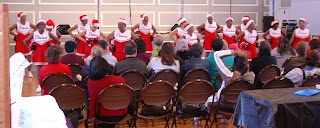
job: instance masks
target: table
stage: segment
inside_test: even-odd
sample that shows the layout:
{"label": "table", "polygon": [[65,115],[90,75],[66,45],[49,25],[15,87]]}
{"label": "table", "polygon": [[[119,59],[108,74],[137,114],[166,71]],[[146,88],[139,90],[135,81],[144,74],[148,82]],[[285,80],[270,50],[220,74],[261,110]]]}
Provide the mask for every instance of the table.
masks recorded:
{"label": "table", "polygon": [[306,97],[302,96],[294,95],[294,92],[304,89],[317,89],[314,87],[300,87],[298,88],[290,88],[272,89],[250,90],[241,92],[236,103],[235,108],[233,119],[233,125],[238,126],[244,126],[250,128],[313,128],[320,128],[320,94],[310,97]]}

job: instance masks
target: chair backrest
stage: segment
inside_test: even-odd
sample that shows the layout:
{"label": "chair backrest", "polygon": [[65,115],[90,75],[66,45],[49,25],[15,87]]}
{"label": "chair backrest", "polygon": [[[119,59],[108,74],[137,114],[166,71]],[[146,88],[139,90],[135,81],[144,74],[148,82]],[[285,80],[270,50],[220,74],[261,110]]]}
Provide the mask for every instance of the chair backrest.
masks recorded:
{"label": "chair backrest", "polygon": [[135,95],[132,89],[128,86],[124,84],[115,84],[105,88],[98,94],[96,102],[96,108],[99,107],[98,103],[101,103],[105,109],[113,110],[124,109],[122,108],[127,108],[131,101],[132,101],[135,99]]}
{"label": "chair backrest", "polygon": [[285,68],[291,59],[293,57],[291,57],[287,59],[286,60],[282,65],[282,66],[280,67]]}
{"label": "chair backrest", "polygon": [[140,94],[140,99],[143,100],[144,103],[150,105],[165,105],[169,100],[175,96],[175,91],[173,87],[169,82],[161,80],[157,81],[151,82],[145,86],[142,90]]}
{"label": "chair backrest", "polygon": [[63,84],[74,84],[74,82],[72,78],[68,75],[64,73],[56,72],[57,73],[52,73],[46,76],[43,80],[41,85],[45,88],[50,92],[54,87],[59,86]]}
{"label": "chair backrest", "polygon": [[249,82],[242,79],[238,79],[231,82],[223,88],[222,92],[221,90],[218,106],[220,108],[222,108],[226,110],[233,110],[233,107],[237,100],[239,96],[241,91],[250,90],[252,90],[254,87],[254,85],[250,83]]}
{"label": "chair backrest", "polygon": [[289,88],[294,87],[294,83],[290,80],[284,77],[280,76],[278,76],[274,77],[271,81],[270,79],[262,88],[262,89],[266,89],[281,88]]}
{"label": "chair backrest", "polygon": [[141,72],[137,70],[129,70],[120,75],[125,79],[127,85],[131,87],[134,91],[141,90],[146,83],[147,83],[147,79],[145,75]]}
{"label": "chair backrest", "polygon": [[310,76],[304,79],[301,85],[299,86],[302,87],[315,86],[316,84],[320,84],[320,77],[317,75],[313,75],[315,76]]}
{"label": "chair backrest", "polygon": [[214,94],[214,89],[213,87],[208,81],[204,80],[196,79],[198,80],[194,80],[190,82],[189,82],[182,87],[178,93],[178,97],[182,97],[186,103],[194,104],[205,103],[210,96]]}
{"label": "chair backrest", "polygon": [[151,77],[150,82],[161,80],[163,80],[167,81],[173,86],[175,86],[177,82],[178,84],[179,82],[179,74],[175,71],[171,69],[164,69],[158,72],[153,76]]}
{"label": "chair backrest", "polygon": [[79,87],[74,84],[62,84],[64,85],[57,86],[50,91],[49,95],[52,95],[56,100],[61,110],[62,109],[74,109],[79,107],[83,105],[82,104],[88,100],[88,97],[86,93],[83,89]]}
{"label": "chair backrest", "polygon": [[270,65],[266,67],[261,70],[259,74],[259,77],[258,77],[262,83],[266,83],[270,80],[274,78],[275,76],[279,76],[280,74],[280,70],[278,66],[274,65]]}
{"label": "chair backrest", "polygon": [[78,81],[76,77],[77,74],[80,74],[81,76],[82,67],[80,65],[76,64],[68,64],[69,67],[71,71],[72,77],[72,78],[74,81]]}
{"label": "chair backrest", "polygon": [[209,72],[206,70],[202,68],[196,68],[194,69],[193,69],[187,72],[185,76],[183,78],[182,83],[186,83],[197,79],[203,79],[201,80],[211,81],[211,77]]}
{"label": "chair backrest", "polygon": [[218,74],[215,79],[214,87],[215,85],[215,88],[218,81],[221,85],[222,81],[222,78],[220,74]]}

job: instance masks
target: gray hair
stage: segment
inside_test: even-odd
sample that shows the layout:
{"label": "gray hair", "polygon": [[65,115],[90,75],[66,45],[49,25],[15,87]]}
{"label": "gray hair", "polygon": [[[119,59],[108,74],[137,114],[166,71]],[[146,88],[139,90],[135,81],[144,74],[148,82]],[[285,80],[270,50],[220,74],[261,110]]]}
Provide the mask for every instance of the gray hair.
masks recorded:
{"label": "gray hair", "polygon": [[154,36],[154,37],[153,41],[155,45],[160,46],[162,45],[163,41],[163,40],[162,36],[158,35]]}
{"label": "gray hair", "polygon": [[176,45],[175,50],[178,51],[188,51],[189,47],[188,49],[188,45],[185,39],[181,38],[176,42]]}

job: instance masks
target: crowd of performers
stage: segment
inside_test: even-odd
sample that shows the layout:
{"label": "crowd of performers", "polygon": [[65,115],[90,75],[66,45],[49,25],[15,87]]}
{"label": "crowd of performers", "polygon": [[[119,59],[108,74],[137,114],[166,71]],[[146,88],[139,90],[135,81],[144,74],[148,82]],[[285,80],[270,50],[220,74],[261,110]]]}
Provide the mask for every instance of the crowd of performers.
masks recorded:
{"label": "crowd of performers", "polygon": [[[122,18],[118,18],[118,28],[106,36],[99,28],[100,25],[98,20],[93,19],[91,23],[87,23],[89,19],[87,15],[83,15],[79,17],[80,22],[68,29],[68,33],[77,42],[77,49],[76,54],[85,58],[89,56],[91,52],[91,48],[100,40],[103,39],[107,41],[109,45],[109,49],[116,58],[119,61],[126,57],[124,51],[124,45],[126,42],[140,38],[145,41],[145,48],[147,53],[151,53],[153,49],[152,38],[156,33],[156,28],[149,20],[149,16],[145,14],[140,15],[141,21],[132,27],[131,30],[127,29],[127,21]],[[10,34],[14,36],[16,42],[15,49],[15,53],[22,52],[31,63],[32,64],[38,66],[38,69],[47,64],[45,57],[45,53],[48,46],[55,44],[60,44],[59,38],[60,40],[61,34],[57,31],[56,31],[54,22],[50,19],[46,21],[41,19],[36,21],[35,25],[27,21],[26,13],[22,12],[18,14],[18,22],[10,27]],[[251,20],[249,16],[243,16],[241,25],[233,25],[234,20],[231,16],[226,18],[224,25],[219,25],[214,19],[213,13],[206,16],[206,22],[195,28],[204,38],[203,47],[207,55],[212,50],[211,45],[211,41],[216,38],[220,38],[227,42],[228,45],[237,44],[241,50],[248,50],[248,59],[254,58],[257,54],[256,47],[258,47],[258,39],[259,37],[253,20]],[[188,23],[186,18],[180,18],[177,22],[178,27],[169,33],[169,36],[173,42],[177,42],[179,38],[184,38],[188,44],[189,47],[196,43],[200,43],[199,37],[195,32],[194,26],[192,23]],[[293,48],[296,48],[296,44],[301,41],[309,42],[310,38],[310,30],[307,28],[308,24],[307,19],[301,18],[298,23],[298,28],[294,30],[290,43]],[[270,42],[272,49],[276,47],[279,40],[282,38],[286,37],[286,33],[282,30],[278,20],[274,20],[271,24],[271,28],[264,33],[262,37]],[[29,77],[32,77],[30,66],[28,72]],[[138,28],[139,35],[133,32]],[[76,30],[78,34],[74,35],[72,31]],[[219,35],[219,32],[223,34],[222,39]],[[15,28],[17,33],[12,32]]]}

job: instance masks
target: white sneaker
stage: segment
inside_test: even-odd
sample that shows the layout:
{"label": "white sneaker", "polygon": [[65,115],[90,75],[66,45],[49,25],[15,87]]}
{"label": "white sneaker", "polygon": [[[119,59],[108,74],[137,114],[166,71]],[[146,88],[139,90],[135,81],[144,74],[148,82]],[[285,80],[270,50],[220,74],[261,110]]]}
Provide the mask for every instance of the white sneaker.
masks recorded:
{"label": "white sneaker", "polygon": [[33,78],[32,72],[30,71],[28,71],[28,76],[29,78]]}
{"label": "white sneaker", "polygon": [[40,93],[41,92],[41,88],[39,84],[36,90],[36,93]]}

